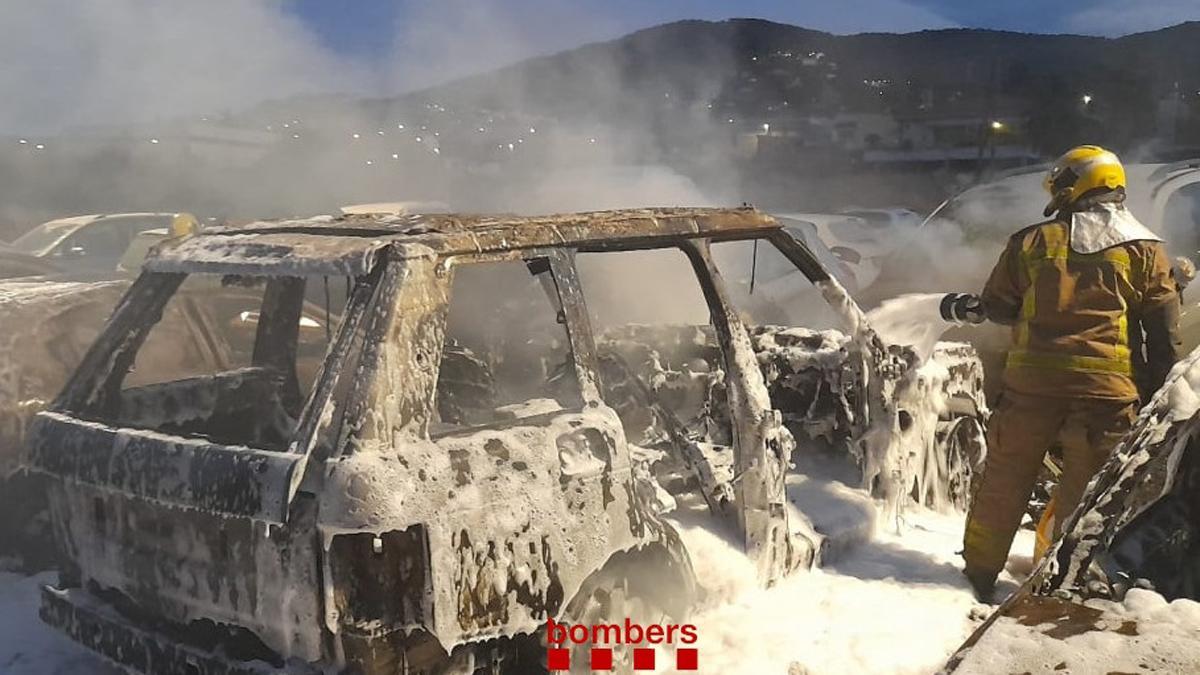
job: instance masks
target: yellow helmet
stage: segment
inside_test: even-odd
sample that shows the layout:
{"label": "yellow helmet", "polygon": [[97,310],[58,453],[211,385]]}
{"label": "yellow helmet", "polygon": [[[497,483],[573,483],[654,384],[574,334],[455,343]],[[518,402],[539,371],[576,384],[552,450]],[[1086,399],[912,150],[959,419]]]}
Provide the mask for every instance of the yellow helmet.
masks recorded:
{"label": "yellow helmet", "polygon": [[177,213],[172,219],[169,229],[169,237],[174,238],[195,234],[200,228],[199,224],[195,216],[189,213]]}
{"label": "yellow helmet", "polygon": [[1044,187],[1052,197],[1044,212],[1047,217],[1075,202],[1086,194],[1098,188],[1105,188],[1112,190],[1126,188],[1126,174],[1118,157],[1112,152],[1095,145],[1082,145],[1071,149],[1055,161],[1045,178]]}

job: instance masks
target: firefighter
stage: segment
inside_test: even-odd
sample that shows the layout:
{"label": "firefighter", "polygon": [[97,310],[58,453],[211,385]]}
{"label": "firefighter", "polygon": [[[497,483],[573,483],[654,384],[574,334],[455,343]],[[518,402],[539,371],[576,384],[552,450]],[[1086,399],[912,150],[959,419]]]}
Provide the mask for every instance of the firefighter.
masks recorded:
{"label": "firefighter", "polygon": [[942,316],[957,323],[977,323],[987,320],[1012,326],[1013,343],[1007,357],[1000,398],[989,424],[987,458],[969,512],[964,537],[965,573],[980,600],[989,601],[1024,513],[1046,451],[1057,442],[1061,443],[1064,467],[1056,498],[1058,515],[1054,536],[1082,499],[1083,490],[1135,419],[1139,392],[1134,376],[1133,344],[1144,353],[1138,364],[1151,392],[1160,387],[1178,356],[1180,297],[1162,239],[1141,224],[1125,206],[1126,174],[1116,155],[1097,146],[1077,146],[1053,163],[1043,184],[1052,197],[1043,214],[1051,219],[1019,231],[1010,238],[980,296],[951,293],[942,302]]}

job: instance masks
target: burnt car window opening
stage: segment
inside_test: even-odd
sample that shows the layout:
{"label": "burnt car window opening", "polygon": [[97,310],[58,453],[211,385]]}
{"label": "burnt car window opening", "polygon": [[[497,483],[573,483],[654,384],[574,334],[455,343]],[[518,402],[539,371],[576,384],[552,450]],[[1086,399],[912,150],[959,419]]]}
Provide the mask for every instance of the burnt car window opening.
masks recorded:
{"label": "burnt car window opening", "polygon": [[709,311],[691,263],[681,250],[673,248],[604,252],[582,252],[576,255],[576,264],[595,330],[599,333],[631,324],[677,324],[696,325],[709,323]]}
{"label": "burnt car window opening", "polygon": [[[144,298],[133,292],[128,300],[134,304],[128,325],[111,328],[125,333],[97,343],[97,348],[109,350],[106,360],[115,364],[111,372],[94,372],[100,395],[80,406],[80,415],[117,426],[144,429],[227,444],[283,450],[291,438],[305,397],[318,375],[327,347],[327,321],[337,321],[339,315],[304,300],[305,279],[296,277],[261,277],[194,274],[182,280],[173,292],[159,292],[155,298]],[[146,274],[140,284],[167,283],[172,275]]]}
{"label": "burnt car window opening", "polygon": [[839,320],[812,281],[770,239],[715,241],[710,244],[711,256],[726,283],[726,287],[744,322],[752,326],[775,325],[803,326],[814,329],[827,329],[839,327]]}
{"label": "burnt car window opening", "polygon": [[[724,358],[710,319],[711,313],[693,264],[681,250],[674,248],[580,253],[575,257],[581,285],[597,338],[604,398],[620,412],[630,441],[639,445],[652,446],[680,441],[729,447],[733,441],[724,377]],[[654,402],[647,411],[646,401]]]}
{"label": "burnt car window opening", "polygon": [[436,389],[436,420],[430,431],[436,435],[462,429],[520,419],[578,406],[582,399],[579,380],[576,376],[562,306],[548,265],[543,258],[531,261],[475,262],[461,260],[454,263],[445,336]]}
{"label": "burnt car window opening", "polygon": [[72,226],[61,224],[54,225],[48,224],[43,224],[29,231],[12,241],[11,245],[14,249],[39,256],[45,255],[72,230]]}

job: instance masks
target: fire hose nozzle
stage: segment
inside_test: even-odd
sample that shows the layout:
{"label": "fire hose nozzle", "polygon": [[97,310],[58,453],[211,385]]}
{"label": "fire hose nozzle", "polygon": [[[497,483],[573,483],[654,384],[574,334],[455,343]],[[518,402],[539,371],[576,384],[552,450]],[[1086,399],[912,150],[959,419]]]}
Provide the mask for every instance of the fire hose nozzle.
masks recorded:
{"label": "fire hose nozzle", "polygon": [[959,325],[970,324],[981,324],[987,319],[979,296],[965,293],[951,293],[944,296],[940,304],[940,314],[945,321]]}

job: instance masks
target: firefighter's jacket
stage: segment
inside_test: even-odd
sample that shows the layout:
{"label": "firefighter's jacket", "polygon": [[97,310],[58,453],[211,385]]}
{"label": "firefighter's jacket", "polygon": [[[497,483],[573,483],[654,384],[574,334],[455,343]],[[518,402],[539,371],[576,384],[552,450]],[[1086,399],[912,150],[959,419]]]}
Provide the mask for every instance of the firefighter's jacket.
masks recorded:
{"label": "firefighter's jacket", "polygon": [[1178,356],[1180,299],[1164,244],[1150,240],[1130,240],[1093,253],[1080,253],[1071,247],[1070,214],[1023,229],[1011,237],[981,295],[988,319],[1014,327],[1004,375],[1004,387],[1025,394],[1062,397],[1131,400],[1139,398],[1134,376],[1134,349],[1144,350],[1137,360],[1147,371],[1139,374],[1152,392],[1161,385]]}

